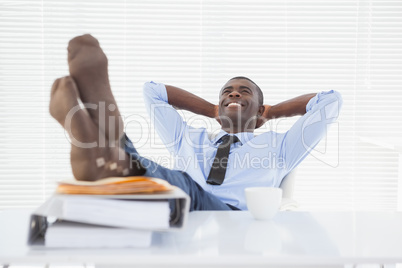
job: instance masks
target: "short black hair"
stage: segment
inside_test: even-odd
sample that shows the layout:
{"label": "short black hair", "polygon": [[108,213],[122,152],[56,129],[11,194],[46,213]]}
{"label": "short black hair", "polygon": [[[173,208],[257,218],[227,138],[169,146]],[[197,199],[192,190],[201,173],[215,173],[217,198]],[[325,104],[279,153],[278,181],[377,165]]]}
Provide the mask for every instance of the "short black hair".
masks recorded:
{"label": "short black hair", "polygon": [[260,106],[263,105],[264,100],[263,93],[259,86],[253,81],[249,78],[242,76],[237,76],[235,77],[234,77],[228,80],[229,81],[237,79],[242,79],[247,80],[254,84],[256,86],[258,95],[259,103]]}

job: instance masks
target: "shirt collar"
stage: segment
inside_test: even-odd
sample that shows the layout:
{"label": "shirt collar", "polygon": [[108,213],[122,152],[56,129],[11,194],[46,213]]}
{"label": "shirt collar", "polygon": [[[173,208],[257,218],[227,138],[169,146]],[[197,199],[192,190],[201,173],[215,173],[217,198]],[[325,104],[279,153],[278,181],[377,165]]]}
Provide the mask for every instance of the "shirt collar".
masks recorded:
{"label": "shirt collar", "polygon": [[250,132],[243,132],[234,134],[230,134],[223,130],[219,130],[221,131],[212,139],[211,140],[212,143],[215,144],[224,136],[228,134],[237,136],[240,141],[242,145],[246,143],[253,138],[254,138],[254,133]]}

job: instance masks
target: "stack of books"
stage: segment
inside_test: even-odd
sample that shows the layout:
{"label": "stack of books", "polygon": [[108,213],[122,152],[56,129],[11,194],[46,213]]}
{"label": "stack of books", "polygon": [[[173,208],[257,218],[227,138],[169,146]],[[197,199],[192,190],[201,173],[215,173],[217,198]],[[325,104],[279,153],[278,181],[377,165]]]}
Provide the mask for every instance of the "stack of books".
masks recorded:
{"label": "stack of books", "polygon": [[[162,180],[148,177],[125,177],[123,178],[108,178],[93,182],[85,182],[73,180],[63,181],[59,183],[56,193],[37,209],[31,217],[29,238],[28,243],[33,246],[44,246],[48,248],[99,248],[122,247],[147,247],[151,245],[153,232],[179,229],[183,227],[187,217],[190,199],[184,192]],[[173,211],[169,205],[169,200],[174,200],[175,205]]]}

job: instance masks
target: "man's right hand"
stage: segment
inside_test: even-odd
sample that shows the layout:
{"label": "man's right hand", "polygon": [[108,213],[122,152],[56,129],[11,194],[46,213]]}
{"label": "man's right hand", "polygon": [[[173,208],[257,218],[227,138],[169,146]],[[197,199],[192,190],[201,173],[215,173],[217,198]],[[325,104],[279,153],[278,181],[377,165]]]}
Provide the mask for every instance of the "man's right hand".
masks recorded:
{"label": "man's right hand", "polygon": [[264,105],[264,111],[262,115],[258,117],[256,125],[256,129],[260,127],[266,123],[267,121],[271,119],[270,116],[270,111],[272,107],[271,105]]}
{"label": "man's right hand", "polygon": [[257,128],[261,127],[264,123],[272,119],[284,117],[288,117],[300,115],[304,115],[306,111],[306,106],[309,100],[314,97],[317,93],[312,93],[308,94],[305,94],[280,103],[272,106],[268,105],[264,105],[265,109],[262,115],[258,118],[257,122],[256,127]]}
{"label": "man's right hand", "polygon": [[168,100],[169,104],[173,106],[177,109],[181,109],[185,110],[201,115],[206,116],[210,118],[214,118],[218,120],[218,106],[211,103],[189,92],[179,88],[169,85],[165,85],[168,96]]}
{"label": "man's right hand", "polygon": [[221,121],[219,115],[219,107],[220,106],[216,105],[214,107],[214,117],[217,122],[221,125]]}

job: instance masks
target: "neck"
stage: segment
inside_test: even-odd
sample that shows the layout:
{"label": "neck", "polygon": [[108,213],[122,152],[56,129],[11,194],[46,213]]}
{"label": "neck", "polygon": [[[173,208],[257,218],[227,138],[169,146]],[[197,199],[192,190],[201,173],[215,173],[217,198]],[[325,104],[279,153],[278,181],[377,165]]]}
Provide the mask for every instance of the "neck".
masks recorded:
{"label": "neck", "polygon": [[254,131],[254,129],[250,129],[243,127],[232,127],[234,126],[228,127],[222,126],[222,128],[221,129],[230,134],[234,134],[244,132],[248,132],[253,133]]}
{"label": "neck", "polygon": [[234,119],[229,117],[225,118],[226,117],[220,117],[221,129],[229,133],[233,134],[243,132],[248,132],[253,133],[255,129],[256,125],[256,120],[253,118],[247,119],[243,119],[240,117]]}

